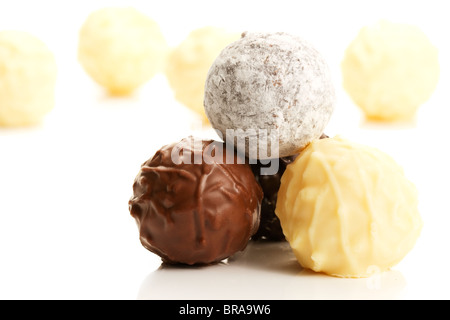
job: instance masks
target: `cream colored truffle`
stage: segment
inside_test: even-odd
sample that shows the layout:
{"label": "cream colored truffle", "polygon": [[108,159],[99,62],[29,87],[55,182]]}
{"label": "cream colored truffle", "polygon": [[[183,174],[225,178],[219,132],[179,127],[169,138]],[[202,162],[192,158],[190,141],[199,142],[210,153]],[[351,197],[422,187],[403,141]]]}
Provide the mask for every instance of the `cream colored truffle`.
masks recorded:
{"label": "cream colored truffle", "polygon": [[204,122],[208,122],[203,105],[205,83],[208,71],[214,60],[223,49],[232,42],[240,38],[240,34],[229,31],[217,27],[208,26],[192,31],[183,42],[173,49],[168,58],[166,69],[166,75],[170,85],[174,92],[175,97],[178,101],[191,109],[201,115]]}
{"label": "cream colored truffle", "polygon": [[438,58],[438,51],[423,32],[417,26],[389,22],[382,20],[378,24],[363,27],[357,36],[347,48],[341,65],[343,81],[343,86],[353,100],[362,110],[368,119],[387,121],[408,120],[414,117],[418,108],[427,101],[435,90],[439,77],[440,70]]}
{"label": "cream colored truffle", "polygon": [[0,126],[7,126],[11,127],[32,125],[40,122],[45,115],[53,109],[54,105],[54,94],[57,72],[57,67],[53,54],[43,42],[32,35],[28,33],[20,31],[0,31]]}
{"label": "cream colored truffle", "polygon": [[280,220],[283,231],[298,260],[303,267],[338,277],[365,277],[371,275],[374,270],[382,272],[397,264],[413,247],[421,231],[422,221],[418,211],[418,195],[415,186],[406,178],[402,169],[391,157],[377,149],[361,145],[337,137],[313,141],[286,170],[282,177],[276,208],[276,213]]}
{"label": "cream colored truffle", "polygon": [[131,93],[140,86],[150,80],[157,72],[162,71],[168,48],[166,41],[157,23],[142,13],[133,8],[104,8],[90,14],[82,26],[79,35],[78,57],[81,64],[89,75],[99,84],[104,87],[113,95],[126,95]]}

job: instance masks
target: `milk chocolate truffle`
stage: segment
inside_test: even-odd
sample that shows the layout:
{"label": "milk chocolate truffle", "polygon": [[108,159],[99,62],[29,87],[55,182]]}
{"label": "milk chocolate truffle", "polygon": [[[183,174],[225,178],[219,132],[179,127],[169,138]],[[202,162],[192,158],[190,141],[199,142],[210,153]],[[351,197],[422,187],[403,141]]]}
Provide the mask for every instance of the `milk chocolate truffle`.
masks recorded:
{"label": "milk chocolate truffle", "polygon": [[176,100],[189,108],[199,114],[204,122],[208,122],[203,106],[204,92],[204,85],[209,68],[214,60],[223,48],[240,37],[239,33],[232,32],[218,27],[207,26],[192,31],[179,45],[172,49],[168,56],[165,71],[169,83],[174,92]]}
{"label": "milk chocolate truffle", "polygon": [[89,76],[100,85],[107,89],[112,95],[127,95],[151,79],[157,73],[162,71],[168,50],[166,41],[157,23],[146,15],[131,7],[108,7],[97,10],[90,14],[82,26],[79,35],[78,57],[79,61]]}
{"label": "milk chocolate truffle", "polygon": [[[319,52],[310,44],[299,37],[285,33],[249,33],[243,33],[241,39],[230,44],[222,51],[213,63],[208,73],[205,85],[205,94],[204,105],[206,114],[213,127],[221,132],[226,141],[245,140],[245,144],[237,144],[238,150],[251,158],[264,159],[292,156],[297,153],[311,141],[320,137],[333,112],[335,100],[335,94],[328,65]],[[250,142],[256,139],[256,143]]]}
{"label": "milk chocolate truffle", "polygon": [[129,202],[130,213],[136,220],[139,230],[140,240],[143,246],[161,257],[163,261],[170,263],[180,263],[189,265],[214,263],[222,260],[245,248],[250,238],[256,231],[259,225],[262,191],[245,159],[240,159],[233,150],[227,150],[222,142],[204,141],[187,138],[179,142],[164,146],[149,160],[143,164],[133,186],[134,195]]}
{"label": "milk chocolate truffle", "polygon": [[376,24],[363,27],[347,48],[341,66],[342,70],[343,86],[356,105],[360,107],[366,117],[371,120],[388,121],[409,120],[414,117],[418,108],[428,100],[436,88],[439,79],[440,69],[438,55],[438,50],[430,41],[423,31],[416,26],[382,20]]}
{"label": "milk chocolate truffle", "polygon": [[354,143],[338,137],[313,141],[287,168],[282,177],[276,208],[276,213],[280,220],[283,231],[298,260],[303,267],[338,277],[369,277],[375,270],[381,272],[387,270],[399,262],[413,247],[421,232],[422,222],[418,209],[418,195],[415,186],[406,177],[401,167],[389,156],[378,149]]}
{"label": "milk chocolate truffle", "polygon": [[33,125],[40,122],[54,107],[55,101],[55,87],[57,75],[57,65],[53,54],[49,49],[41,40],[26,32],[20,31],[7,30],[0,32],[0,126],[15,127]]}

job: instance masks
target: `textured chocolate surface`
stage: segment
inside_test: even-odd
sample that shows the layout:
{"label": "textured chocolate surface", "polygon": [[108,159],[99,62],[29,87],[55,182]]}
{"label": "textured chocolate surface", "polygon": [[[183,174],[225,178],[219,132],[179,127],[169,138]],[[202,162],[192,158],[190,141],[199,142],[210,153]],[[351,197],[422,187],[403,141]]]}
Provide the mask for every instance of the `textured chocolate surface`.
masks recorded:
{"label": "textured chocolate surface", "polygon": [[[237,164],[238,157],[233,151],[227,150],[222,142],[204,141],[196,145],[188,138],[178,143],[164,146],[149,160],[143,164],[133,186],[134,195],[129,202],[130,213],[137,221],[141,244],[149,250],[159,255],[167,263],[206,264],[220,261],[245,248],[250,238],[258,230],[260,215],[260,207],[263,193],[252,172],[249,164]],[[175,164],[172,160],[172,153],[179,154],[183,163]],[[226,151],[233,155],[234,164],[226,164]],[[203,154],[203,161],[197,164]]]}
{"label": "textured chocolate surface", "polygon": [[279,167],[278,172],[272,175],[260,175],[261,167],[268,166],[259,162],[256,164],[252,164],[252,169],[259,184],[261,185],[264,195],[261,206],[261,216],[260,225],[257,232],[252,236],[252,240],[261,240],[280,241],[285,239],[279,220],[275,213],[277,195],[280,185],[281,178],[288,164],[295,160],[296,156],[292,156],[290,157],[286,157],[279,159]]}

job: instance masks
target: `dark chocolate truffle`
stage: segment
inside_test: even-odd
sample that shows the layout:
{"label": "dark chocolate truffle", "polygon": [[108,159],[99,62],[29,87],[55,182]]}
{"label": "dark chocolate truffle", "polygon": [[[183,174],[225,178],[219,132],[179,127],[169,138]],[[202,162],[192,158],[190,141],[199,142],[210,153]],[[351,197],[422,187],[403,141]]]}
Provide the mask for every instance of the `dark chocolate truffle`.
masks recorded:
{"label": "dark chocolate truffle", "polygon": [[178,143],[171,144],[163,147],[149,160],[142,165],[133,185],[134,194],[129,203],[130,212],[138,224],[140,239],[143,246],[161,257],[164,262],[193,265],[218,262],[245,248],[250,238],[258,229],[260,217],[260,209],[263,193],[253,174],[250,166],[232,150],[228,150],[222,142],[194,140],[193,138],[187,138]]}
{"label": "dark chocolate truffle", "polygon": [[[276,204],[278,191],[280,187],[281,178],[288,164],[292,163],[298,155],[286,157],[271,160],[279,160],[278,170],[276,173],[268,175],[261,174],[261,168],[269,167],[273,164],[269,163],[263,163],[258,160],[256,164],[251,164],[252,169],[259,184],[261,185],[264,195],[261,206],[261,215],[259,228],[256,233],[252,236],[252,240],[258,240],[281,241],[285,239],[279,220],[275,213]],[[328,138],[328,136],[322,133],[320,139]]]}
{"label": "dark chocolate truffle", "polygon": [[261,168],[268,166],[269,165],[262,164],[259,160],[256,164],[252,164],[252,169],[259,184],[261,185],[264,195],[261,206],[261,216],[259,228],[256,233],[252,236],[252,240],[260,240],[281,241],[285,239],[279,220],[275,213],[278,189],[279,191],[281,177],[285,170],[287,165],[297,158],[294,156],[286,157],[278,159],[279,163],[278,171],[274,174],[266,175],[261,175]]}

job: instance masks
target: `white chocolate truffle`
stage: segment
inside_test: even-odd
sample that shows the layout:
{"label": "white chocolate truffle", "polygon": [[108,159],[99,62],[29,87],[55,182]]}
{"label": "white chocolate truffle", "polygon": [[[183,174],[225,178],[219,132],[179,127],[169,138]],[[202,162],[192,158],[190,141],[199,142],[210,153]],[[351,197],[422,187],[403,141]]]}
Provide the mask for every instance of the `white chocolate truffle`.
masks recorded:
{"label": "white chocolate truffle", "polygon": [[55,86],[57,74],[57,68],[53,53],[48,48],[43,42],[32,35],[28,33],[20,31],[0,31],[0,126],[7,126],[12,127],[33,125],[41,121],[43,117],[53,109],[55,101]]}
{"label": "white chocolate truffle", "polygon": [[372,120],[387,121],[409,120],[414,117],[418,108],[429,99],[437,86],[440,70],[438,56],[438,51],[423,32],[416,26],[389,22],[384,20],[375,25],[363,27],[347,48],[341,65],[343,82],[343,86],[356,105],[360,107],[367,118]]}
{"label": "white chocolate truffle", "polygon": [[361,145],[337,137],[327,139],[315,140],[288,166],[282,177],[277,202],[276,213],[280,220],[283,231],[299,262],[303,267],[338,277],[368,277],[375,271],[382,272],[397,264],[413,247],[421,231],[422,222],[418,209],[418,196],[416,188],[405,176],[403,170],[391,157],[377,149]]}
{"label": "white chocolate truffle", "polygon": [[192,31],[183,42],[173,49],[169,55],[165,70],[167,78],[177,100],[192,110],[200,114],[204,122],[208,122],[203,105],[204,93],[204,89],[207,73],[213,61],[226,46],[240,37],[240,33],[234,33],[218,27],[207,26]]}
{"label": "white chocolate truffle", "polygon": [[140,86],[148,81],[158,72],[162,71],[168,48],[166,41],[157,23],[142,13],[133,8],[103,8],[90,14],[82,26],[79,35],[78,59],[85,70],[97,83],[104,87],[113,95],[126,95],[131,93]]}
{"label": "white chocolate truffle", "polygon": [[[334,108],[335,94],[328,66],[323,58],[313,46],[299,37],[285,33],[255,33],[243,33],[241,39],[227,46],[216,59],[210,68],[205,85],[205,94],[204,105],[206,113],[213,127],[221,132],[225,140],[234,141],[238,150],[252,158],[260,159],[291,156],[297,153],[311,141],[320,137],[329,121]],[[243,139],[246,141],[245,150],[241,147],[242,143],[235,142]],[[227,136],[227,129],[232,129],[234,137]],[[278,143],[278,152],[274,153],[274,143]],[[251,140],[257,140],[257,146]]]}

